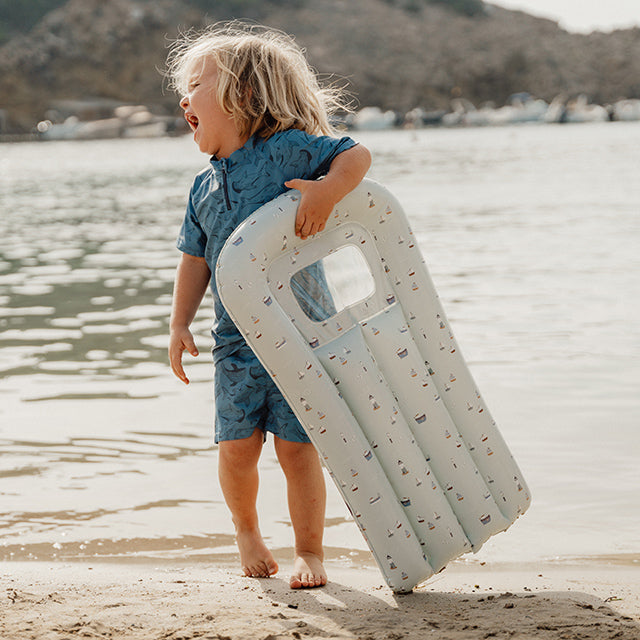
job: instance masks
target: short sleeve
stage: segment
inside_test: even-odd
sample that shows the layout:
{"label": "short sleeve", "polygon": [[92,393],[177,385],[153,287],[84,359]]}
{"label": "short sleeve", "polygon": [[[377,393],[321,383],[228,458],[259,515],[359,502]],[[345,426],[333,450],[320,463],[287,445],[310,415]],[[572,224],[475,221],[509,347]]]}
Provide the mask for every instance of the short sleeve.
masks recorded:
{"label": "short sleeve", "polygon": [[292,129],[275,135],[270,141],[273,145],[271,152],[273,161],[289,174],[288,178],[316,179],[326,174],[336,156],[357,144],[348,136],[337,138],[327,136],[315,136],[296,129]]}
{"label": "short sleeve", "polygon": [[176,244],[177,248],[181,251],[190,255],[198,257],[204,257],[207,239],[205,234],[198,220],[193,201],[193,188],[190,194],[184,219]]}

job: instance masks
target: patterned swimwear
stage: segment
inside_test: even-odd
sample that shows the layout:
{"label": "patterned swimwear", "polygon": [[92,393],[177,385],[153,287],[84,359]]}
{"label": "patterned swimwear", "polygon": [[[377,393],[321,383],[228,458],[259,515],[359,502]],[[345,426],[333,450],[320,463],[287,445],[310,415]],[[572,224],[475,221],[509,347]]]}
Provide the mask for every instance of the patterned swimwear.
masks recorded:
{"label": "patterned swimwear", "polygon": [[[254,136],[228,158],[212,158],[208,167],[196,176],[190,192],[185,218],[177,242],[178,249],[187,254],[205,258],[213,275],[221,248],[233,230],[256,209],[285,192],[284,182],[295,178],[316,179],[326,174],[333,159],[342,152],[354,146],[355,142],[350,137],[336,138],[312,135],[294,129],[275,134],[267,140]],[[309,443],[309,439],[275,385],[244,340],[225,310],[219,298],[215,281],[213,276],[210,284],[214,302],[213,341],[216,442],[250,437],[256,427],[273,433],[286,440]]]}

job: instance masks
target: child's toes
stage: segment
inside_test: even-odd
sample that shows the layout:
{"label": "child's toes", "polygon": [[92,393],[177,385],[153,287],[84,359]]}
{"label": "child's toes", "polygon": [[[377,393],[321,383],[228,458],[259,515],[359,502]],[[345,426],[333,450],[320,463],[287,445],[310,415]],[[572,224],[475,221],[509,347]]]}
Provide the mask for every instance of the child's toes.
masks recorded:
{"label": "child's toes", "polygon": [[290,587],[293,589],[298,589],[302,588],[303,585],[299,576],[294,575],[290,577]]}
{"label": "child's toes", "polygon": [[245,576],[254,578],[261,577],[265,571],[258,566],[252,565],[250,566],[243,566],[243,569]]}

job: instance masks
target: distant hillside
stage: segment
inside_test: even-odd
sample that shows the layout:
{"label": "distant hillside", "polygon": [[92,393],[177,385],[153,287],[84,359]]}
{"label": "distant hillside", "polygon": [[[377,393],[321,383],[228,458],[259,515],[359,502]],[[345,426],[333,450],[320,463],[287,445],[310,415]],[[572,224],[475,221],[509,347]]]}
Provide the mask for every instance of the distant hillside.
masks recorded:
{"label": "distant hillside", "polygon": [[460,95],[477,104],[491,100],[501,105],[512,92],[528,91],[549,101],[560,93],[572,95],[583,92],[602,104],[623,97],[640,97],[640,28],[585,35],[566,33],[555,22],[471,0],[111,0],[72,0],[48,14],[25,35],[13,39],[0,48],[0,109],[6,109],[10,128],[29,131],[53,101],[66,99],[99,98],[150,105],[158,112],[175,112],[176,97],[164,90],[161,74],[168,42],[181,29],[239,16],[290,31],[306,49],[311,62],[322,74],[336,74],[349,87],[361,106],[376,105],[386,109],[407,110],[419,105],[427,109],[448,107],[451,95]]}
{"label": "distant hillside", "polygon": [[0,46],[13,37],[26,33],[45,15],[54,9],[64,4],[68,0],[0,0]]}

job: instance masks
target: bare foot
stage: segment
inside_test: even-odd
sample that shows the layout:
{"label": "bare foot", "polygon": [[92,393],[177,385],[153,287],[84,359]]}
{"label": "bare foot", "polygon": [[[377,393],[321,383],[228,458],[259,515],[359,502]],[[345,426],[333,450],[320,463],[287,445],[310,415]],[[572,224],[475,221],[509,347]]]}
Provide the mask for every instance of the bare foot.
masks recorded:
{"label": "bare foot", "polygon": [[278,570],[278,565],[273,556],[265,544],[258,529],[237,533],[236,540],[240,554],[242,568],[246,576],[251,577],[268,577],[275,574]]}
{"label": "bare foot", "polygon": [[294,564],[294,572],[290,579],[290,587],[293,589],[318,587],[327,584],[327,575],[325,571],[320,557],[311,553],[300,553],[296,558]]}

